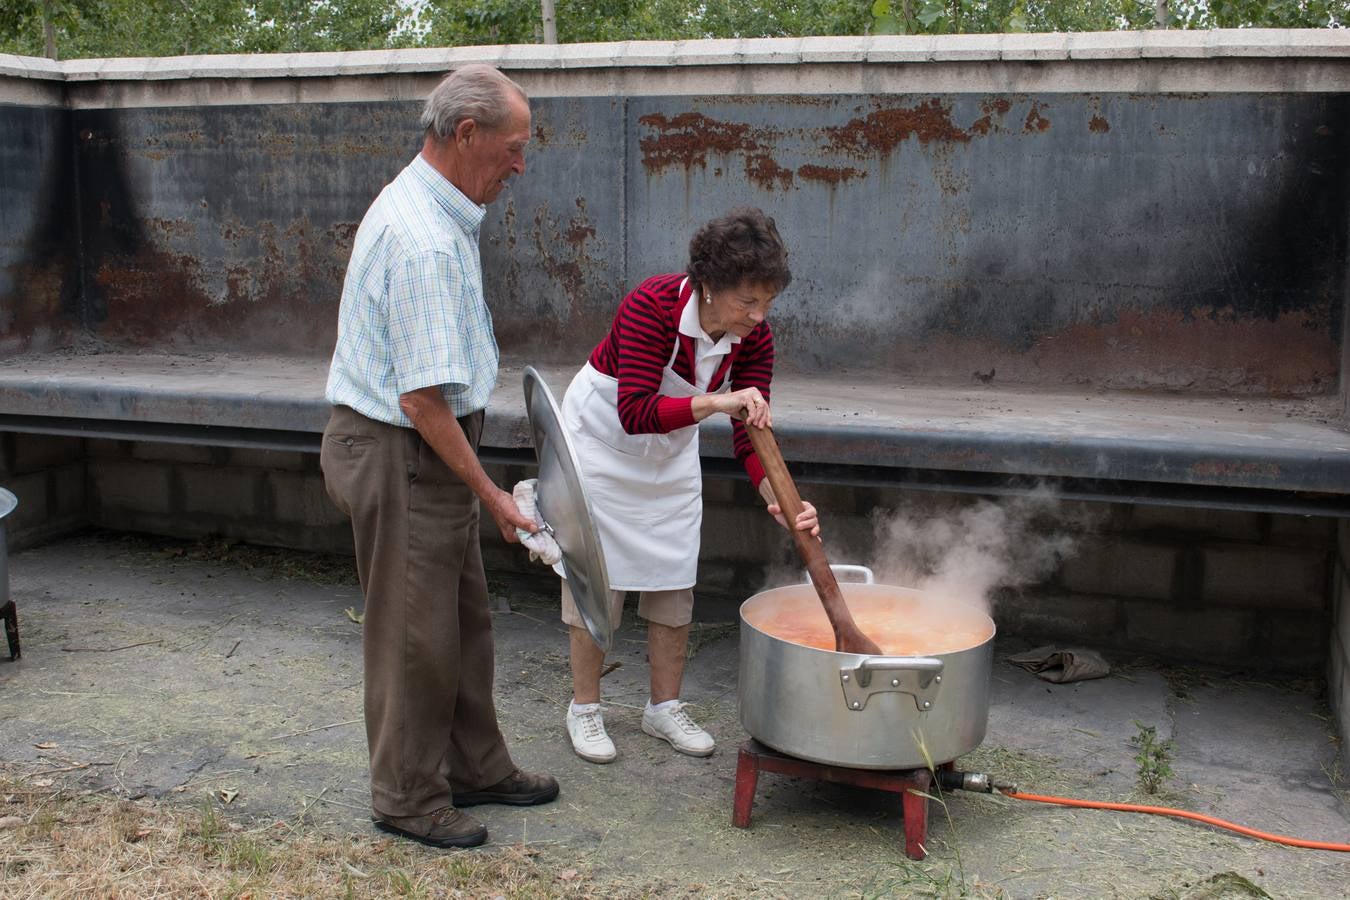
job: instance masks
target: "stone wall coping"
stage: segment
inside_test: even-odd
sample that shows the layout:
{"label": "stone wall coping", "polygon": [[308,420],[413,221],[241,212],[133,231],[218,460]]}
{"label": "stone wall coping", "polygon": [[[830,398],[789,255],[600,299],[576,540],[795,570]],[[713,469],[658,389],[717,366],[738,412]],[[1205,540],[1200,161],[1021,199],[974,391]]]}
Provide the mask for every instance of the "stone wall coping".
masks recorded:
{"label": "stone wall coping", "polygon": [[1350,59],[1350,29],[1223,29],[1206,31],[1130,31],[1079,33],[983,34],[937,36],[861,36],[679,41],[639,41],[551,45],[533,44],[312,53],[53,60],[0,54],[0,76],[73,82],[125,80],[172,80],[218,78],[280,78],[354,76],[434,72],[473,62],[491,63],[507,70],[554,70],[678,66],[759,65],[1069,60],[1185,60],[1241,57],[1279,59]]}

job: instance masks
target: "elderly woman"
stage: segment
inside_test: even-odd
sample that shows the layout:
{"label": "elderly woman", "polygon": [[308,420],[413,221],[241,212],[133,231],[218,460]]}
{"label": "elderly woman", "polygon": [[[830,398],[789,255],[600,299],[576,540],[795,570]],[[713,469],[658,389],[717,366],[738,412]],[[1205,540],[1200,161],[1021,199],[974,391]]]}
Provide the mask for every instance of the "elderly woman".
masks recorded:
{"label": "elderly woman", "polygon": [[[690,718],[679,698],[696,578],[702,512],[698,422],[719,413],[731,416],[735,453],[772,514],[787,527],[745,429],[771,425],[769,397],[774,357],[773,338],[766,317],[772,300],[791,282],[787,251],[772,219],[758,209],[738,209],[699,228],[692,239],[686,273],[651,276],[623,299],[609,332],[570,385],[563,402],[562,417],[580,460],[608,569],[613,620],[619,619],[625,591],[640,592],[639,615],[647,620],[651,694],[642,717],[643,732],[668,741],[679,753],[706,757],[714,751],[714,739]],[[576,753],[586,760],[604,764],[617,754],[602,721],[599,686],[604,654],[588,634],[564,578],[562,585],[562,620],[569,625],[573,697],[565,721]],[[818,534],[815,510],[808,504],[794,525]]]}

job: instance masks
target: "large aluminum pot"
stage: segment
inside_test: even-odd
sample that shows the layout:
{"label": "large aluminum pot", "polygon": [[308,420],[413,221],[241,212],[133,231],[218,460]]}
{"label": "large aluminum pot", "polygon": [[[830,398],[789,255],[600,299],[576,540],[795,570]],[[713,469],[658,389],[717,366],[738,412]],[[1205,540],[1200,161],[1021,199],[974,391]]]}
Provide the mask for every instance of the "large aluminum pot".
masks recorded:
{"label": "large aluminum pot", "polygon": [[18,499],[14,494],[4,488],[0,488],[0,606],[6,605],[9,600],[8,553],[5,519],[18,507]]}
{"label": "large aluminum pot", "polygon": [[776,588],[751,596],[740,608],[739,708],[742,727],[763,744],[788,755],[822,763],[872,769],[918,768],[948,762],[978,746],[986,734],[994,623],[983,610],[905,588],[873,583],[871,572],[861,567],[837,567],[864,572],[865,583],[839,583],[851,613],[861,629],[884,647],[902,647],[904,654],[877,656],[843,653],[797,642],[825,635],[815,643],[833,647],[829,623],[813,587],[807,584]]}

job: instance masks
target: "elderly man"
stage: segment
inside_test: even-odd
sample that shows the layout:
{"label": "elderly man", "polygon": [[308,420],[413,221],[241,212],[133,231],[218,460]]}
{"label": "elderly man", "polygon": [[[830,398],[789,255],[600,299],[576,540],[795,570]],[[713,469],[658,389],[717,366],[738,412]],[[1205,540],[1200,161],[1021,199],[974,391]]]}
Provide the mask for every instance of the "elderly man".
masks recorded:
{"label": "elderly man", "polygon": [[486,841],[486,828],[458,808],[484,803],[530,805],[552,801],[559,790],[553,777],[523,773],[514,765],[499,729],[492,692],[494,655],[487,591],[478,538],[480,502],[508,542],[516,541],[516,528],[537,529],[483,470],[476,455],[486,405],[497,375],[498,351],[483,291],[478,243],[484,207],[501,193],[510,177],[523,174],[531,119],[526,95],[514,82],[489,65],[458,68],[432,91],[421,116],[425,139],[420,154],[378,195],[357,232],[341,298],[338,335],[325,396],[335,406],[322,442],[321,463],[329,496],[352,519],[358,569],[364,595],[365,710],[375,823],[382,829],[436,847],[473,847]]}

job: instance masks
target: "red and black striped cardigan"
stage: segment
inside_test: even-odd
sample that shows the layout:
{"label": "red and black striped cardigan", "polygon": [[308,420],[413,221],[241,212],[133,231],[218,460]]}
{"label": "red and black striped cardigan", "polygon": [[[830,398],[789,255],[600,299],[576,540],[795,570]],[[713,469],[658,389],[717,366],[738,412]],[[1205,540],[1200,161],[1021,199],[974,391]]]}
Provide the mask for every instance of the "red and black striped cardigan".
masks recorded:
{"label": "red and black striped cardigan", "polygon": [[[668,397],[658,394],[663,373],[677,338],[680,342],[672,370],[693,385],[695,358],[694,339],[678,333],[680,317],[693,292],[690,284],[679,290],[685,274],[664,274],[648,278],[625,297],[619,307],[610,330],[588,359],[593,368],[618,380],[618,413],[621,425],[628,434],[665,433],[695,424],[691,398]],[[711,377],[708,390],[713,392],[729,378],[732,391],[756,386],[768,400],[774,360],[773,335],[766,320],[733,346]],[[732,420],[734,451],[756,488],[765,475],[741,422]]]}

